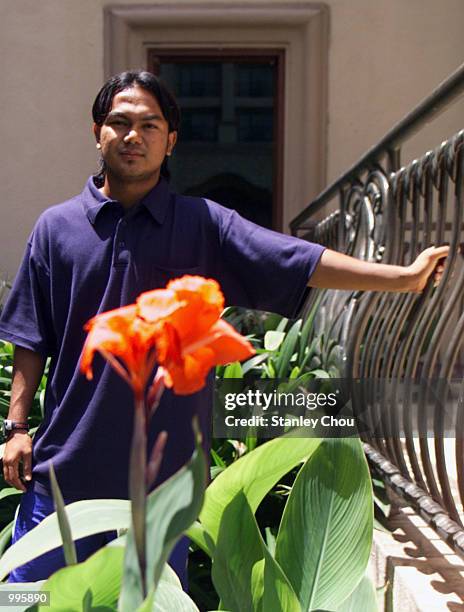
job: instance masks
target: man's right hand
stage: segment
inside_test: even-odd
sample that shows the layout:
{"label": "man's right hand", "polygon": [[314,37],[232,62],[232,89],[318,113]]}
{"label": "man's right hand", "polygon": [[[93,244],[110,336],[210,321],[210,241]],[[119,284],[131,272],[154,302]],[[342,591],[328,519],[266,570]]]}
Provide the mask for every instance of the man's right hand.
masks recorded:
{"label": "man's right hand", "polygon": [[32,477],[32,439],[26,431],[12,431],[9,436],[5,446],[3,458],[3,470],[4,478],[7,483],[20,490],[26,491],[26,487],[20,478],[19,467],[22,460],[23,475],[24,481],[30,481]]}

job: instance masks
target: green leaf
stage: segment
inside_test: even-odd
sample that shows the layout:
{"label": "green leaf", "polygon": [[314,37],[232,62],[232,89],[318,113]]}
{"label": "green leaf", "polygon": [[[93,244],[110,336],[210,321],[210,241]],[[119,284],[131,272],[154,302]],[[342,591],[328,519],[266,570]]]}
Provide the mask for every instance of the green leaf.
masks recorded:
{"label": "green leaf", "polygon": [[215,480],[213,479],[216,478],[217,475],[226,469],[225,467],[215,466],[211,466],[210,471],[210,476],[211,480]]}
{"label": "green leaf", "polygon": [[[154,490],[147,498],[147,545],[145,581],[148,589],[153,585],[157,586],[164,566],[171,552],[179,538],[197,518],[203,502],[206,472],[206,462],[197,435],[196,448],[190,461],[170,478]],[[127,610],[131,612],[137,606],[142,605],[141,592],[141,582],[135,547],[133,543],[133,532],[130,528],[127,537],[125,569],[119,604],[119,611]]]}
{"label": "green leaf", "polygon": [[323,294],[320,292],[317,297],[303,325],[300,336],[299,343],[299,353],[298,360],[300,365],[304,357],[305,351],[307,346],[310,334],[312,330],[315,316],[317,311]]}
{"label": "green leaf", "polygon": [[328,379],[330,378],[329,374],[325,370],[319,369],[315,369],[310,372],[313,376],[314,378],[323,379]]}
{"label": "green leaf", "polygon": [[122,577],[124,548],[115,546],[111,547],[105,546],[83,562],[57,570],[42,586],[41,591],[50,591],[50,598],[51,606],[46,608],[52,612],[79,612],[86,609],[83,603],[87,601],[87,608],[92,610],[99,606],[99,610],[114,610],[117,602]]}
{"label": "green leaf", "polygon": [[293,325],[287,335],[283,343],[276,363],[277,377],[280,378],[287,376],[289,364],[296,347],[301,326],[301,320],[297,320]]}
{"label": "green leaf", "polygon": [[317,337],[312,340],[312,341],[310,345],[305,353],[303,358],[300,362],[300,367],[302,371],[303,371],[307,364],[310,364],[312,359],[316,356],[317,351],[318,337]]}
{"label": "green leaf", "polygon": [[213,558],[212,575],[213,582],[223,605],[228,609],[273,612],[301,612],[297,598],[284,574],[265,546],[253,513],[243,492],[239,491],[228,505],[223,514],[219,530],[215,554]]}
{"label": "green leaf", "polygon": [[165,564],[156,592],[152,589],[147,597],[140,607],[135,612],[171,612],[175,610],[179,612],[199,612],[195,604],[183,590],[179,579],[174,571],[168,564]]}
{"label": "green leaf", "polygon": [[252,357],[246,361],[242,365],[242,373],[245,374],[262,363],[268,358],[269,352],[265,351]]}
{"label": "green leaf", "polygon": [[226,366],[226,367],[223,374],[223,378],[227,379],[231,378],[235,379],[239,379],[243,378],[242,366],[241,366],[240,362],[237,361],[230,364]]}
{"label": "green leaf", "polygon": [[272,556],[275,556],[275,549],[276,539],[272,532],[270,527],[266,527],[265,530],[266,541],[266,545],[269,551]]}
{"label": "green leaf", "polygon": [[307,372],[299,377],[295,379],[290,379],[289,382],[282,383],[279,387],[279,392],[286,393],[293,393],[297,389],[301,387],[303,391],[307,391],[307,386],[306,386],[309,381],[315,379],[311,372]]}
{"label": "green leaf", "polygon": [[[130,504],[128,500],[106,499],[99,500],[82,500],[66,506],[69,521],[75,539],[114,529],[128,528],[130,521]],[[0,560],[0,579],[4,578],[11,570],[33,559],[42,554],[60,546],[62,542],[56,512],[47,517],[38,525],[26,534],[6,551]]]}
{"label": "green leaf", "polygon": [[259,504],[265,496],[282,477],[316,450],[321,442],[319,439],[289,437],[285,436],[265,443],[243,456],[216,477],[206,490],[205,501],[200,517],[200,521],[212,539],[216,542],[223,511],[238,492],[242,490],[253,512],[255,512]]}
{"label": "green leaf", "polygon": [[224,461],[220,455],[212,448],[211,449],[210,453],[215,465],[221,467],[225,467],[226,465]]}
{"label": "green leaf", "polygon": [[183,590],[180,581],[176,574],[168,564],[165,564],[158,586],[154,594],[154,601],[153,612],[171,612],[174,610],[177,612],[199,612],[199,611],[193,600]]}
{"label": "green leaf", "polygon": [[190,461],[186,465],[167,481],[150,494],[147,505],[147,539],[151,543],[147,550],[147,585],[150,577],[156,584],[162,572],[164,565],[178,540],[196,519],[200,513],[203,503],[206,480],[206,463],[202,449],[198,444]]}
{"label": "green leaf", "polygon": [[358,612],[362,610],[362,612],[378,612],[378,604],[375,590],[371,580],[365,575],[351,594],[342,604],[337,610],[337,612]]}
{"label": "green leaf", "polygon": [[283,317],[280,321],[276,328],[276,331],[281,332],[285,331],[285,329],[288,323],[288,318]]}
{"label": "green leaf", "polygon": [[14,520],[13,520],[3,528],[0,533],[0,557],[4,552],[11,540],[14,524]]}
{"label": "green leaf", "polygon": [[207,554],[211,557],[213,556],[215,546],[213,541],[206,530],[199,521],[195,521],[186,531],[186,535],[200,548]]}
{"label": "green leaf", "polygon": [[0,492],[0,499],[1,499],[15,495],[22,495],[23,492],[13,487],[5,487],[7,488],[3,488]]}
{"label": "green leaf", "polygon": [[66,565],[72,565],[77,563],[77,558],[75,545],[73,541],[71,529],[67,516],[64,502],[56,477],[52,462],[50,460],[49,469],[49,475],[53,498],[58,520],[59,527],[63,545],[63,549]]}
{"label": "green leaf", "polygon": [[283,341],[285,337],[285,332],[272,330],[267,332],[264,336],[264,346],[265,350],[269,351],[273,351],[277,350]]}
{"label": "green leaf", "polygon": [[360,441],[356,439],[326,439],[299,472],[287,501],[276,542],[276,559],[288,577],[304,610],[335,609],[344,601],[364,574],[369,557],[372,540],[373,516],[372,490],[369,472]]}

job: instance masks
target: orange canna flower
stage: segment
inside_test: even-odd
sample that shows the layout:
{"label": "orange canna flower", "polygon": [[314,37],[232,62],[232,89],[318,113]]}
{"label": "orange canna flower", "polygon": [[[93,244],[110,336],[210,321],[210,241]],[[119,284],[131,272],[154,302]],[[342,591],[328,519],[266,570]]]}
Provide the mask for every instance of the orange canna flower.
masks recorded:
{"label": "orange canna flower", "polygon": [[[140,396],[143,392],[156,362],[156,325],[149,324],[138,316],[135,304],[96,315],[84,326],[88,334],[82,353],[80,368],[89,381],[93,378],[92,363],[95,352],[99,352],[112,366],[132,387],[135,394]],[[157,302],[160,317],[169,315],[174,310],[183,305],[177,300],[173,300],[173,294],[159,289]]]}
{"label": "orange canna flower", "polygon": [[81,370],[90,381],[93,375],[91,367],[94,355],[98,351],[131,386],[138,397],[143,395],[156,362],[161,366],[165,384],[178,394],[189,394],[200,390],[204,385],[207,374],[213,366],[247,358],[255,352],[250,343],[219,317],[224,307],[224,298],[217,281],[197,276],[185,276],[168,283],[167,289],[158,289],[140,294],[136,304],[120,308],[97,315],[86,324],[85,329],[89,332],[82,353]]}
{"label": "orange canna flower", "polygon": [[166,386],[172,387],[175,393],[184,395],[193,393],[203,388],[208,371],[215,365],[223,365],[233,361],[245,359],[255,353],[251,344],[227,323],[218,319],[224,307],[224,298],[217,281],[197,276],[185,276],[168,283],[166,291],[173,292],[181,306],[160,320],[156,294],[156,290],[141,294],[137,300],[138,314],[147,322],[161,322],[157,331],[157,362],[166,370],[165,381]]}

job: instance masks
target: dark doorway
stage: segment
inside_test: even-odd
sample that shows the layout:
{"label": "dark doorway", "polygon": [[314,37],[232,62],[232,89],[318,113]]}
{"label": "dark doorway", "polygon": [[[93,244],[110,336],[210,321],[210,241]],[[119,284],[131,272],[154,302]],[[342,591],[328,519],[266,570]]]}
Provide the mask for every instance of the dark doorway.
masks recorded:
{"label": "dark doorway", "polygon": [[206,197],[236,210],[245,217],[265,227],[282,230],[282,185],[284,50],[199,51],[150,49],[148,59],[149,70],[163,78],[177,96],[182,112],[182,120],[178,143],[170,163],[173,188],[180,193]]}

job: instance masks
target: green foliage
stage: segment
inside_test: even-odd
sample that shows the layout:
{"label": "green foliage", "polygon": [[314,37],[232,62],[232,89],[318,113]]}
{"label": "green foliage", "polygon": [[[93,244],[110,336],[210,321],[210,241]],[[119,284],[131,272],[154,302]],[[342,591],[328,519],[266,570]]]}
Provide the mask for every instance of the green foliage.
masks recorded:
{"label": "green foliage", "polygon": [[50,592],[51,606],[46,609],[55,612],[61,611],[66,612],[93,609],[98,606],[105,606],[105,610],[114,610],[117,604],[123,568],[124,548],[117,546],[106,546],[95,553],[84,562],[61,569],[54,573],[43,585],[41,590]]}
{"label": "green foliage", "polygon": [[[11,390],[11,385],[13,366],[13,353],[14,349],[12,344],[0,340],[0,419],[6,418],[8,413]],[[3,469],[0,472],[0,495],[9,499],[3,499],[0,508],[0,529],[2,529],[11,523],[20,500],[22,492],[15,489],[11,490],[6,483],[3,477]],[[48,363],[47,363],[44,374],[34,398],[33,404],[28,421],[31,428],[31,434],[33,434],[43,418],[43,413],[46,383],[48,371]],[[3,434],[0,431],[0,459],[3,455],[4,443]],[[3,543],[7,545],[9,540]]]}
{"label": "green foliage", "polygon": [[287,574],[304,610],[319,609],[336,609],[351,592],[364,573],[371,550],[373,518],[372,491],[367,463],[359,439],[329,439],[324,441],[298,474],[286,505],[276,542],[276,559]]}
{"label": "green foliage", "polygon": [[[149,590],[144,602],[140,585],[141,579],[130,522],[130,505],[126,500],[87,500],[66,506],[65,511],[73,540],[92,534],[113,529],[129,529],[127,535],[113,542],[83,563],[72,565],[54,574],[46,584],[30,587],[53,591],[56,607],[66,600],[66,607],[47,608],[51,610],[129,610],[166,612],[174,609],[187,612],[199,611],[165,562],[177,540],[185,531],[212,566],[212,580],[222,603],[218,606],[214,591],[202,597],[203,609],[219,608],[232,611],[289,612],[323,609],[347,612],[360,609],[372,612],[376,609],[375,594],[369,581],[363,577],[370,549],[372,533],[372,492],[366,463],[359,440],[325,440],[291,437],[284,437],[264,443],[250,435],[242,440],[215,440],[212,452],[212,481],[207,489],[202,510],[205,469],[204,459],[198,449],[189,464],[147,497],[147,563],[145,576]],[[217,368],[218,375],[233,378],[252,376],[289,379],[288,388],[296,388],[312,378],[324,378],[335,374],[339,347],[322,337],[312,338],[316,304],[306,320],[293,322],[279,316],[229,311],[229,322],[249,333],[258,353],[245,363]],[[61,544],[68,536],[58,528],[57,514],[53,514],[4,553],[0,561],[0,575],[4,576],[13,568]],[[8,379],[0,383],[0,398],[8,399]],[[9,536],[10,524],[0,534],[0,548]],[[43,394],[36,395],[35,409],[40,411]],[[196,568],[209,575],[209,565],[200,563]],[[4,379],[11,378],[11,370],[0,370]]]}
{"label": "green foliage", "polygon": [[254,516],[244,492],[240,490],[227,505],[222,515],[213,560],[213,580],[224,606],[231,610],[258,610],[268,612],[279,612],[283,610],[290,612],[301,612],[298,600],[286,576],[267,548],[261,536]]}
{"label": "green foliage", "polygon": [[65,505],[56,477],[52,462],[50,462],[49,472],[50,480],[56,513],[62,541],[65,561],[67,565],[72,565],[77,563],[77,558],[75,545],[73,540],[70,526],[66,512]]}
{"label": "green foliage", "polygon": [[[12,344],[0,340],[0,416],[5,419],[7,416],[11,391],[11,385],[13,366],[13,355],[14,349]],[[29,417],[29,424],[31,428],[37,427],[43,419],[43,415],[45,392],[49,363],[47,362],[44,373],[35,396]],[[0,442],[4,442],[3,438]]]}
{"label": "green foliage", "polygon": [[[0,560],[0,576],[4,576],[12,569],[62,544],[70,551],[67,558],[73,564],[56,572],[45,584],[42,590],[50,591],[52,610],[74,611],[95,609],[116,610],[116,603],[120,612],[136,610],[166,610],[167,601],[177,601],[179,610],[193,611],[198,609],[172,577],[163,581],[162,576],[169,556],[177,541],[198,515],[202,506],[205,483],[206,465],[198,437],[196,449],[190,461],[180,470],[147,497],[146,536],[147,540],[146,583],[150,591],[145,601],[142,594],[140,568],[134,544],[133,529],[130,525],[130,506],[127,500],[87,500],[64,506],[57,482],[52,476],[53,493],[58,512],[49,516],[15,544],[9,548]],[[76,564],[72,554],[74,547],[72,540],[103,531],[130,527],[127,535],[97,552],[84,562]]]}
{"label": "green foliage", "polygon": [[[130,505],[128,500],[117,500],[103,499],[101,500],[84,500],[72,503],[66,506],[66,511],[74,540],[90,535],[110,530],[128,528],[130,521]],[[62,545],[62,540],[58,523],[57,514],[53,513],[45,518],[40,524],[26,534],[12,546],[8,548],[0,559],[0,581],[13,569],[30,561],[40,555]]]}
{"label": "green foliage", "polygon": [[[327,348],[324,343],[320,343],[318,338],[313,338],[314,330],[313,324],[319,301],[317,299],[305,320],[301,319],[291,322],[286,318],[275,314],[265,313],[250,313],[235,309],[226,309],[224,317],[242,333],[249,332],[248,338],[255,348],[257,354],[241,364],[241,369],[236,368],[239,364],[232,364],[228,366],[221,366],[216,369],[217,376],[221,378],[274,378],[295,380],[297,384],[303,383],[309,378],[319,378],[322,371],[325,376],[329,376],[322,364],[327,360]],[[250,321],[254,322],[254,327],[250,328]]]}
{"label": "green foliage", "polygon": [[283,476],[313,453],[321,441],[317,439],[282,437],[261,445],[238,460],[218,476],[206,490],[204,506],[200,515],[200,521],[214,543],[216,540],[223,511],[239,491],[243,491],[254,513],[265,496]]}
{"label": "green foliage", "polygon": [[[262,445],[245,455],[220,474],[207,490],[200,520],[187,533],[213,560],[213,582],[226,609],[277,612],[281,610],[337,610],[355,590],[364,575],[371,547],[373,518],[372,489],[367,465],[359,439],[323,440],[280,438]],[[265,495],[285,473],[307,457],[289,494],[275,544],[275,559],[272,550],[274,543],[271,533],[269,550],[261,535],[254,514]]]}
{"label": "green foliage", "polygon": [[365,575],[358,584],[356,588],[337,610],[337,612],[377,612],[378,608],[377,602],[377,598],[375,590],[371,580]]}
{"label": "green foliage", "polygon": [[[146,548],[147,552],[145,581],[147,585],[152,585],[156,589],[164,566],[175,544],[186,530],[196,519],[202,506],[205,484],[206,465],[203,452],[197,440],[197,447],[190,461],[173,476],[162,484],[149,495],[147,501],[147,519]],[[133,611],[135,605],[140,605],[143,601],[141,579],[133,538],[133,532],[131,528],[127,535],[125,569],[119,605],[121,610]]]}

